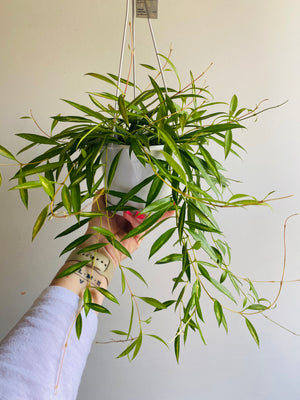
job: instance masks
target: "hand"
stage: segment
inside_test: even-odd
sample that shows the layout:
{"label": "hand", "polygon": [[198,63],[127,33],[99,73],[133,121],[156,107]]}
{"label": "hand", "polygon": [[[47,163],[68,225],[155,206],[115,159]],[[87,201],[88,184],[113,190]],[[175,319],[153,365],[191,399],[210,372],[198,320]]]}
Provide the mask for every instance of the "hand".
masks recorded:
{"label": "hand", "polygon": [[[122,241],[123,237],[143,222],[145,215],[137,211],[133,212],[127,211],[123,212],[123,216],[116,214],[112,216],[112,213],[106,210],[105,200],[105,196],[100,193],[95,196],[92,208],[92,212],[98,212],[103,213],[103,216],[94,218],[90,221],[86,233],[93,235],[80,247],[84,247],[98,243],[108,243],[108,240],[102,235],[94,230],[93,227],[101,227],[106,229],[112,233],[119,242],[123,241],[122,244],[128,251],[131,254],[140,246],[142,234],[126,239]],[[100,253],[102,249],[110,257],[115,265],[118,265],[122,260],[126,258],[126,255],[119,251],[110,244],[107,244],[104,248],[99,250]]]}
{"label": "hand", "polygon": [[[92,235],[79,247],[82,248],[99,243],[108,243],[108,240],[102,235],[96,231],[93,227],[101,227],[110,231],[115,237],[128,251],[131,254],[140,246],[142,234],[126,239],[122,241],[125,235],[142,223],[146,216],[140,212],[131,212],[127,211],[123,212],[123,216],[111,213],[106,210],[105,198],[101,191],[95,196],[92,207],[92,212],[98,212],[104,215],[92,219],[89,223],[86,233]],[[107,288],[108,283],[107,279],[91,267],[85,266],[78,271],[62,278],[54,279],[51,284],[65,287],[77,294],[81,297],[87,285],[96,286]],[[126,256],[110,244],[97,250],[97,251],[109,256],[112,262],[114,270]],[[95,289],[90,289],[95,303],[102,304],[103,296]],[[77,261],[67,261],[58,273],[62,272]],[[160,220],[162,220],[174,215],[174,211],[167,211]],[[87,279],[89,275],[91,278]],[[91,274],[91,269],[93,274]]]}

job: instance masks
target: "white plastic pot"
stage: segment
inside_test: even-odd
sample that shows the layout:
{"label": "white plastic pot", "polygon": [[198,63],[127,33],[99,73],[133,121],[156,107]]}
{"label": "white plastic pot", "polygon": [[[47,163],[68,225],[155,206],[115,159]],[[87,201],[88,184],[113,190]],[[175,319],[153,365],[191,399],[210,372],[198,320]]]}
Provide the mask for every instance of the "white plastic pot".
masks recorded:
{"label": "white plastic pot", "polygon": [[[107,162],[106,173],[108,174],[112,161],[119,151],[122,150],[116,171],[111,185],[110,190],[127,193],[134,187],[148,177],[153,176],[153,171],[150,165],[146,164],[145,168],[132,151],[130,156],[129,153],[129,146],[110,143],[107,148]],[[163,146],[152,146],[150,149],[150,154],[159,159],[165,159],[161,153],[161,150],[163,150]],[[171,195],[171,190],[167,185],[163,185],[162,189],[156,199],[159,199]],[[144,200],[146,200],[151,183],[142,188],[136,195]],[[120,198],[108,194],[107,199],[110,204],[115,205],[119,202]],[[143,203],[139,203],[130,201],[126,204],[138,210],[143,208]],[[106,152],[104,152],[104,157],[106,157]]]}

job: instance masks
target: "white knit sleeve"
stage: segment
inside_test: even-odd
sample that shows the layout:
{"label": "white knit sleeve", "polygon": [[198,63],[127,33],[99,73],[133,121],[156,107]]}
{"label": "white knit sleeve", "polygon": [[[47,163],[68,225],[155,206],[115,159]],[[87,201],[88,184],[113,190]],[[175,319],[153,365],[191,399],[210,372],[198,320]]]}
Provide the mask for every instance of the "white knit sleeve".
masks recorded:
{"label": "white knit sleeve", "polygon": [[[62,287],[56,286],[50,286],[43,292],[28,311],[0,344],[0,400],[72,400],[76,399],[81,378],[91,346],[97,332],[97,315],[91,309],[87,318],[82,312],[83,324],[82,334],[80,340],[77,339],[75,328],[73,324],[79,308],[79,297],[74,293]],[[64,348],[69,334],[68,346]],[[54,389],[59,379],[58,390]]]}

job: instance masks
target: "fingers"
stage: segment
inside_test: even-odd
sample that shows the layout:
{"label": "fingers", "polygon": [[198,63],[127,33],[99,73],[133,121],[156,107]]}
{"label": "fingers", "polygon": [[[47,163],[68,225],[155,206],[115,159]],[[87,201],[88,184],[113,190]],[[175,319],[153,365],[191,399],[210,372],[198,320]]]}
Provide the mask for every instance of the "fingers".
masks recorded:
{"label": "fingers", "polygon": [[132,211],[134,212],[128,211],[124,211],[123,214],[123,218],[125,219],[131,224],[132,228],[134,228],[140,225],[144,220],[146,216],[146,215],[138,211]]}
{"label": "fingers", "polygon": [[175,210],[173,210],[169,211],[165,212],[165,214],[158,220],[161,221],[162,221],[175,215]]}

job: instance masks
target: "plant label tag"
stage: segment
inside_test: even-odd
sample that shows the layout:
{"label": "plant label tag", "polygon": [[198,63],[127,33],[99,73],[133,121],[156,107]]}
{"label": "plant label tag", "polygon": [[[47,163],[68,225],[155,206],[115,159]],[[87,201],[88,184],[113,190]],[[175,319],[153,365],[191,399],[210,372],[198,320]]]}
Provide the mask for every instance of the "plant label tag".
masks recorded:
{"label": "plant label tag", "polygon": [[136,17],[139,18],[146,18],[157,19],[158,17],[158,0],[136,0]]}

